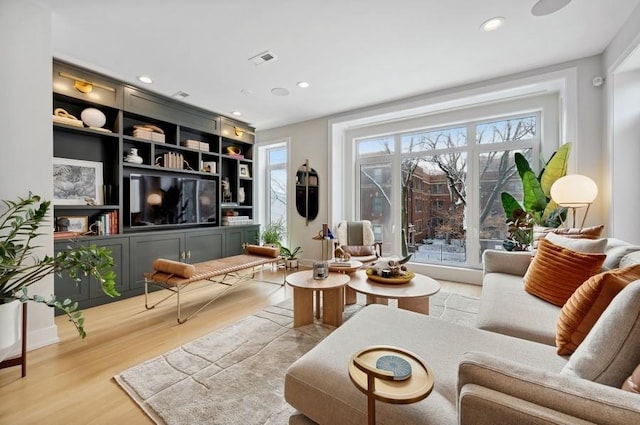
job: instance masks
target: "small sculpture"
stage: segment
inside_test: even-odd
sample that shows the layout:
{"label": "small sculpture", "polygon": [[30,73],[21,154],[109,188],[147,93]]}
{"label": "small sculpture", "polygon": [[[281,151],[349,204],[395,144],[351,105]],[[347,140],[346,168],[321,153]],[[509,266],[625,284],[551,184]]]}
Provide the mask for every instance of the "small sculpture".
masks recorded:
{"label": "small sculpture", "polygon": [[394,256],[390,257],[379,258],[376,262],[368,266],[368,270],[373,274],[378,276],[390,278],[391,277],[404,276],[408,274],[408,270],[404,263],[408,262],[412,255],[410,255],[402,259]]}
{"label": "small sculpture", "polygon": [[232,200],[232,193],[230,189],[230,183],[228,178],[224,177],[221,182],[223,194],[222,193],[223,198],[223,202],[231,202]]}

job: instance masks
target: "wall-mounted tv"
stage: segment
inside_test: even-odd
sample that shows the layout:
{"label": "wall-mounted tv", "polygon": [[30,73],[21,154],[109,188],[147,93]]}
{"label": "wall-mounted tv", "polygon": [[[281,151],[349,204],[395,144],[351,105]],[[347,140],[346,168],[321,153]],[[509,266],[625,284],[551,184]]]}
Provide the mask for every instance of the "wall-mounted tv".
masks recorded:
{"label": "wall-mounted tv", "polygon": [[144,174],[129,174],[125,198],[130,227],[147,226],[165,226],[192,225],[202,223],[217,223],[217,181],[186,177]]}

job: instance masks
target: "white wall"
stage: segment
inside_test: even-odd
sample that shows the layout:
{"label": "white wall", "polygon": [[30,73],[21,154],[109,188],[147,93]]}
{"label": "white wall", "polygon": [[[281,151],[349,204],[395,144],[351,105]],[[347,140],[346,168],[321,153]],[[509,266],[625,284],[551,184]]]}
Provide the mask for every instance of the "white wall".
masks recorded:
{"label": "white wall", "polygon": [[[51,40],[51,12],[30,0],[3,0],[0,4],[0,53],[3,65],[0,70],[0,132],[2,136],[0,162],[0,199],[14,199],[28,196],[29,191],[48,199],[52,199],[52,128],[51,124],[52,106],[51,83],[52,79]],[[28,345],[33,348],[57,341],[57,332],[52,308],[30,303],[28,318],[29,322]],[[52,228],[50,224],[42,229],[46,235],[40,237],[38,242],[43,248],[41,254],[53,254]],[[53,291],[53,279],[51,275],[32,287],[30,293],[37,293],[48,297]]]}
{"label": "white wall", "polygon": [[[566,102],[574,105],[572,115],[560,118],[567,120],[565,132],[570,139],[562,140],[575,142],[572,157],[572,172],[585,174],[591,177],[599,184],[601,179],[603,131],[603,87],[594,87],[592,83],[593,78],[603,74],[602,55],[591,57],[460,87],[444,90],[390,103],[348,112],[325,118],[257,132],[257,142],[289,137],[291,141],[290,150],[292,161],[291,166],[297,168],[304,158],[309,158],[312,165],[320,174],[321,184],[335,176],[330,176],[328,138],[328,128],[331,122],[365,117],[371,115],[393,114],[393,111],[418,107],[440,101],[445,98],[451,100],[457,96],[465,97],[472,93],[482,91],[483,87],[506,85],[515,81],[534,81],[537,76],[564,72],[575,75],[567,93],[574,98]],[[320,258],[319,248],[314,249],[313,242],[306,239],[310,236],[310,230],[301,225],[304,220],[291,221],[288,231],[291,237],[299,237],[307,258],[312,253]],[[597,199],[589,213],[587,224],[607,223],[608,212],[601,199]],[[321,214],[314,223],[318,227],[331,216],[327,210],[332,206],[328,204],[329,190],[324,184],[321,189]],[[338,177],[336,185],[344,184],[342,178]],[[290,202],[294,202],[293,196],[290,192]]]}

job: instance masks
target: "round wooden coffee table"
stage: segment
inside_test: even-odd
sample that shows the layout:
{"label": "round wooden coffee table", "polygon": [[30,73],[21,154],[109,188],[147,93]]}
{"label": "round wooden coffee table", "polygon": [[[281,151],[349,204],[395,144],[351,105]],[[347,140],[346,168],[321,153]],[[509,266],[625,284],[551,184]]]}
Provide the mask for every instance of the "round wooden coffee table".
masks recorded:
{"label": "round wooden coffee table", "polygon": [[361,270],[351,275],[348,287],[367,296],[367,304],[387,304],[389,299],[398,299],[398,308],[400,308],[429,315],[429,296],[436,294],[441,288],[440,284],[435,280],[429,277],[416,273],[414,278],[410,282],[402,284],[391,284],[374,282],[367,277],[365,270]]}
{"label": "round wooden coffee table", "polygon": [[341,325],[343,320],[344,300],[344,287],[348,283],[350,278],[348,274],[340,273],[329,273],[327,279],[317,280],[313,278],[313,270],[306,270],[286,275],[286,281],[293,289],[294,327],[298,327],[308,324],[313,323],[313,295],[315,291],[318,298],[322,293],[322,322],[336,327]]}

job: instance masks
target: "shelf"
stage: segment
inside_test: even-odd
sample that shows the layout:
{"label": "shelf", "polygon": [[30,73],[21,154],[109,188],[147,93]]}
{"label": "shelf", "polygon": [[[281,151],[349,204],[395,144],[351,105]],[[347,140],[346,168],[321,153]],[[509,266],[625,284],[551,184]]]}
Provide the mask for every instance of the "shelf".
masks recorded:
{"label": "shelf", "polygon": [[54,130],[60,130],[72,132],[103,137],[103,136],[117,138],[119,137],[119,134],[111,131],[110,132],[97,130],[92,129],[88,127],[76,127],[76,126],[53,122],[53,126]]}
{"label": "shelf", "polygon": [[80,211],[101,209],[99,210],[115,210],[119,208],[119,205],[93,205],[95,206],[87,205],[54,205],[54,209],[76,210]]}

